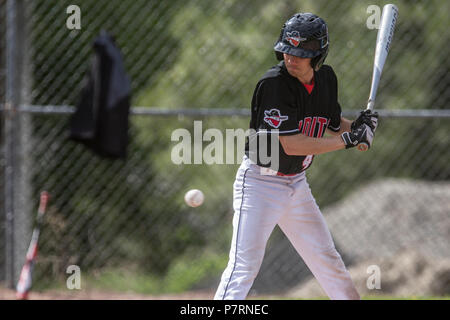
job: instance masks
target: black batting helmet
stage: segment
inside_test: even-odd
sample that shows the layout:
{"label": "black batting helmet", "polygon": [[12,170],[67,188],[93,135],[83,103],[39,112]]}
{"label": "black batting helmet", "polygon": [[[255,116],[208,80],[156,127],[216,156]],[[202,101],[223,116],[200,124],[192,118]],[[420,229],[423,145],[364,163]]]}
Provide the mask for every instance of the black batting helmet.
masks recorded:
{"label": "black batting helmet", "polygon": [[323,64],[328,53],[328,29],[325,21],[316,15],[309,13],[297,13],[288,20],[284,24],[279,37],[274,47],[275,53],[278,60],[283,60],[283,53],[304,58],[311,58],[311,66],[317,71]]}

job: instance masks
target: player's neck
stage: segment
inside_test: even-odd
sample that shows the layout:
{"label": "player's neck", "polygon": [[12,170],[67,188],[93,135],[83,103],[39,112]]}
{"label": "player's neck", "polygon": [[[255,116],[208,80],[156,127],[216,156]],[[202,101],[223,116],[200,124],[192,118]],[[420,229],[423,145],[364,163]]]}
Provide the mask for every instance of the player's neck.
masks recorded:
{"label": "player's neck", "polygon": [[314,75],[313,69],[311,68],[306,72],[302,74],[299,74],[296,76],[298,80],[302,83],[307,85],[311,85],[313,81]]}

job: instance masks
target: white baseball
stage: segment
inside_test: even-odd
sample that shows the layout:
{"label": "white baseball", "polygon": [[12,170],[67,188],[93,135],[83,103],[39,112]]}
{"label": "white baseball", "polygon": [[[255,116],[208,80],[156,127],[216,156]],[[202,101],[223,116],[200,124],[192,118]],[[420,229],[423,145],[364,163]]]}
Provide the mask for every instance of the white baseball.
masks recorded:
{"label": "white baseball", "polygon": [[203,202],[204,200],[204,196],[203,192],[197,189],[192,189],[187,192],[184,197],[186,204],[192,207],[196,207],[200,206]]}

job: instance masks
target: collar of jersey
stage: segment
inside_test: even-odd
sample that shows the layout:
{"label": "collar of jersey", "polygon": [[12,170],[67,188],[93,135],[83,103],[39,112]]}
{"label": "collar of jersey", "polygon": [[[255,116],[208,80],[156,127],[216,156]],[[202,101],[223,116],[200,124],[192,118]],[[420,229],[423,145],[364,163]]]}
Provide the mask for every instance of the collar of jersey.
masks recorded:
{"label": "collar of jersey", "polygon": [[301,83],[302,85],[308,93],[309,94],[311,94],[313,90],[316,83],[316,71],[313,71],[313,77],[312,84],[305,84],[301,82],[296,78],[289,74],[285,65],[284,60],[283,60],[278,64],[286,75],[296,81]]}

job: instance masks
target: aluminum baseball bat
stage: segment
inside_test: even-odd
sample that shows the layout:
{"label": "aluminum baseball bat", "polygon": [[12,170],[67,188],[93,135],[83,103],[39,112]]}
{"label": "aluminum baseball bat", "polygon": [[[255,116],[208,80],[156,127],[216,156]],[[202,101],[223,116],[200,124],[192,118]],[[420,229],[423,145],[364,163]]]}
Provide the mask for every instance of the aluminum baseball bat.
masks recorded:
{"label": "aluminum baseball bat", "polygon": [[42,191],[40,195],[40,199],[39,206],[34,229],[32,235],[31,241],[27,252],[26,259],[25,263],[22,269],[16,289],[16,298],[20,300],[24,300],[28,299],[28,294],[31,288],[32,284],[32,276],[34,264],[37,255],[38,247],[38,243],[40,232],[41,227],[43,222],[43,217],[46,211],[48,200],[49,202],[49,195],[47,191]]}
{"label": "aluminum baseball bat", "polygon": [[[371,87],[367,106],[366,110],[373,110],[374,108],[377,91],[381,76],[394,34],[395,26],[398,16],[398,8],[392,4],[386,4],[383,8],[380,27],[377,34],[375,53],[372,77]],[[357,148],[361,151],[366,151],[369,146],[365,143],[360,143]]]}

